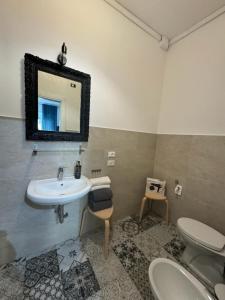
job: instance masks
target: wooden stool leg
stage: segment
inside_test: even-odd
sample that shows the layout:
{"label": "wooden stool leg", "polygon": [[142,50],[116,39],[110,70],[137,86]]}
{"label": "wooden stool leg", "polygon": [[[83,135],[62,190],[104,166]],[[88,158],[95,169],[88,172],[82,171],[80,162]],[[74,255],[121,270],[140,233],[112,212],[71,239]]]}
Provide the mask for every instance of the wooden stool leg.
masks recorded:
{"label": "wooden stool leg", "polygon": [[105,237],[104,250],[105,258],[107,258],[109,250],[109,241],[110,225],[109,220],[105,220]]}
{"label": "wooden stool leg", "polygon": [[112,218],[110,218],[109,221],[109,225],[111,236],[112,238],[113,232],[113,227]]}
{"label": "wooden stool leg", "polygon": [[168,226],[169,223],[169,205],[168,200],[165,200],[166,206],[166,222]]}
{"label": "wooden stool leg", "polygon": [[139,221],[141,222],[143,214],[143,210],[144,210],[145,203],[147,199],[145,196],[142,200],[141,205],[140,213],[139,217]]}
{"label": "wooden stool leg", "polygon": [[80,227],[79,236],[80,238],[83,232],[84,220],[84,215],[86,214],[87,208],[88,207],[85,207],[82,213],[81,223]]}
{"label": "wooden stool leg", "polygon": [[149,202],[150,210],[151,212],[152,210],[153,204],[153,200],[149,200],[151,201],[147,201]]}

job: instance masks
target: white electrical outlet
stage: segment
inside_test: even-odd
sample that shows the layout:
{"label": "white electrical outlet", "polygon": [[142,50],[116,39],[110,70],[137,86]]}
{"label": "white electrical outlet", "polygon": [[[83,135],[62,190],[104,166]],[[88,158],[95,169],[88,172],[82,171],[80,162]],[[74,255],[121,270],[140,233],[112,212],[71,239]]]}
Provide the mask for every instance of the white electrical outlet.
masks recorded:
{"label": "white electrical outlet", "polygon": [[108,158],[111,158],[116,157],[116,152],[114,151],[109,151],[108,154]]}
{"label": "white electrical outlet", "polygon": [[179,196],[183,195],[182,194],[182,186],[178,184],[177,184],[174,190],[174,193]]}
{"label": "white electrical outlet", "polygon": [[108,160],[107,162],[107,166],[115,166],[115,160]]}

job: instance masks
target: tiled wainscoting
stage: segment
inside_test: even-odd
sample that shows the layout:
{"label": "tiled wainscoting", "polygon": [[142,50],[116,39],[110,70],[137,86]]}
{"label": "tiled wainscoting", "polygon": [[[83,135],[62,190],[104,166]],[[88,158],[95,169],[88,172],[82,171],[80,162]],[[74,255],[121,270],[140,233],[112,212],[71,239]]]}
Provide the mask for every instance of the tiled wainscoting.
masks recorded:
{"label": "tiled wainscoting", "polygon": [[167,226],[159,217],[151,215],[147,215],[140,224],[136,218],[128,217],[113,224],[113,230],[109,255],[107,259],[104,258],[102,247],[104,233],[100,230],[84,235],[81,240],[69,240],[46,251],[40,255],[32,258],[26,257],[22,258],[16,262],[3,266],[0,271],[0,299],[38,299],[43,300],[47,299],[96,300],[101,299],[114,300],[131,300],[135,299],[154,300],[149,282],[148,271],[149,265],[156,257],[165,257],[179,262],[184,249],[184,245],[180,240],[177,234],[176,227],[172,225]]}
{"label": "tiled wainscoting", "polygon": [[[170,202],[170,213],[172,222],[175,223],[178,218],[186,216],[202,221],[225,234],[225,144],[225,136],[195,136],[173,135],[157,135],[156,151],[154,169],[154,177],[164,178],[167,182],[167,195]],[[177,197],[174,193],[175,181],[177,178],[183,187],[183,193],[181,197]],[[157,206],[157,211],[159,214],[161,207]]]}
{"label": "tiled wainscoting", "polygon": [[[103,169],[99,176],[109,175],[112,181],[114,212],[114,220],[120,219],[128,215],[133,215],[137,213],[145,188],[146,177],[151,176],[167,180],[167,193],[170,204],[170,213],[171,221],[175,224],[177,218],[184,216],[195,218],[206,223],[225,234],[225,220],[224,216],[225,206],[224,180],[225,176],[225,137],[203,136],[159,135],[91,127],[89,141],[82,146],[87,149],[81,156],[72,152],[62,152],[65,148],[77,149],[80,143],[64,142],[37,142],[39,149],[62,149],[61,152],[41,153],[36,156],[32,156],[33,142],[25,140],[25,121],[0,117],[0,265],[11,261],[18,257],[33,255],[56,244],[78,236],[81,214],[82,210],[86,203],[86,198],[65,206],[65,212],[70,213],[63,224],[59,224],[53,206],[46,209],[32,205],[26,198],[27,185],[31,179],[55,177],[59,166],[65,166],[65,176],[72,176],[75,161],[80,158],[82,165],[82,173],[88,177],[92,177],[91,169]],[[107,152],[112,150],[116,152],[116,167],[107,167]],[[175,197],[174,192],[176,178],[183,186],[183,197]],[[87,222],[84,232],[98,225],[91,215]],[[152,207],[157,213],[162,214],[163,205],[158,206],[155,202]]]}
{"label": "tiled wainscoting", "polygon": [[[72,176],[75,162],[80,158],[82,165],[82,173],[88,177],[92,177],[91,169],[102,169],[98,176],[109,175],[112,180],[112,186],[114,197],[114,219],[136,213],[145,187],[145,180],[147,176],[152,175],[155,150],[156,138],[154,134],[90,127],[89,142],[82,145],[86,150],[80,157],[77,152],[63,152],[63,149],[78,149],[80,143],[70,142],[34,142],[25,140],[25,121],[6,118],[0,118],[0,265],[21,256],[34,254],[46,248],[68,239],[77,237],[79,230],[81,214],[86,202],[85,198],[65,206],[65,212],[70,213],[63,224],[59,224],[53,208],[44,209],[30,204],[25,197],[28,183],[31,179],[56,177],[58,166],[65,166],[65,176]],[[40,149],[62,149],[62,152],[52,152],[40,153],[36,156],[32,156],[33,144],[37,144]],[[107,167],[107,151],[116,151],[116,167]],[[94,219],[90,216],[84,231],[96,225]]]}

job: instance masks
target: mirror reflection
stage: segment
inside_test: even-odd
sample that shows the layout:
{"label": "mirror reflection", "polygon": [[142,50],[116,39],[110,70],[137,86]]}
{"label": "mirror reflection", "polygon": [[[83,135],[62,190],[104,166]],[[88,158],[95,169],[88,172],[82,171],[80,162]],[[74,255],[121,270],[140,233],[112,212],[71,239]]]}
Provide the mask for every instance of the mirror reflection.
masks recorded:
{"label": "mirror reflection", "polygon": [[38,70],[38,130],[44,131],[65,132],[80,132],[80,120],[81,98],[81,83],[79,82]]}

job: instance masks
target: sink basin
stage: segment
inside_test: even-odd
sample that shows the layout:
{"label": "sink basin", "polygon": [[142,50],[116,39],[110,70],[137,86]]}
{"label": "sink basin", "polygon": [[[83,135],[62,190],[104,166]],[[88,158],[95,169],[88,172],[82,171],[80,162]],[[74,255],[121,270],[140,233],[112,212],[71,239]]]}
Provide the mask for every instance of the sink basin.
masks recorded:
{"label": "sink basin", "polygon": [[62,205],[67,204],[76,200],[84,196],[90,191],[91,185],[90,181],[85,176],[81,176],[80,180],[73,177],[67,177],[60,181],[55,178],[51,179],[37,180],[31,180],[28,186],[27,192],[27,196],[33,203],[41,205]]}

